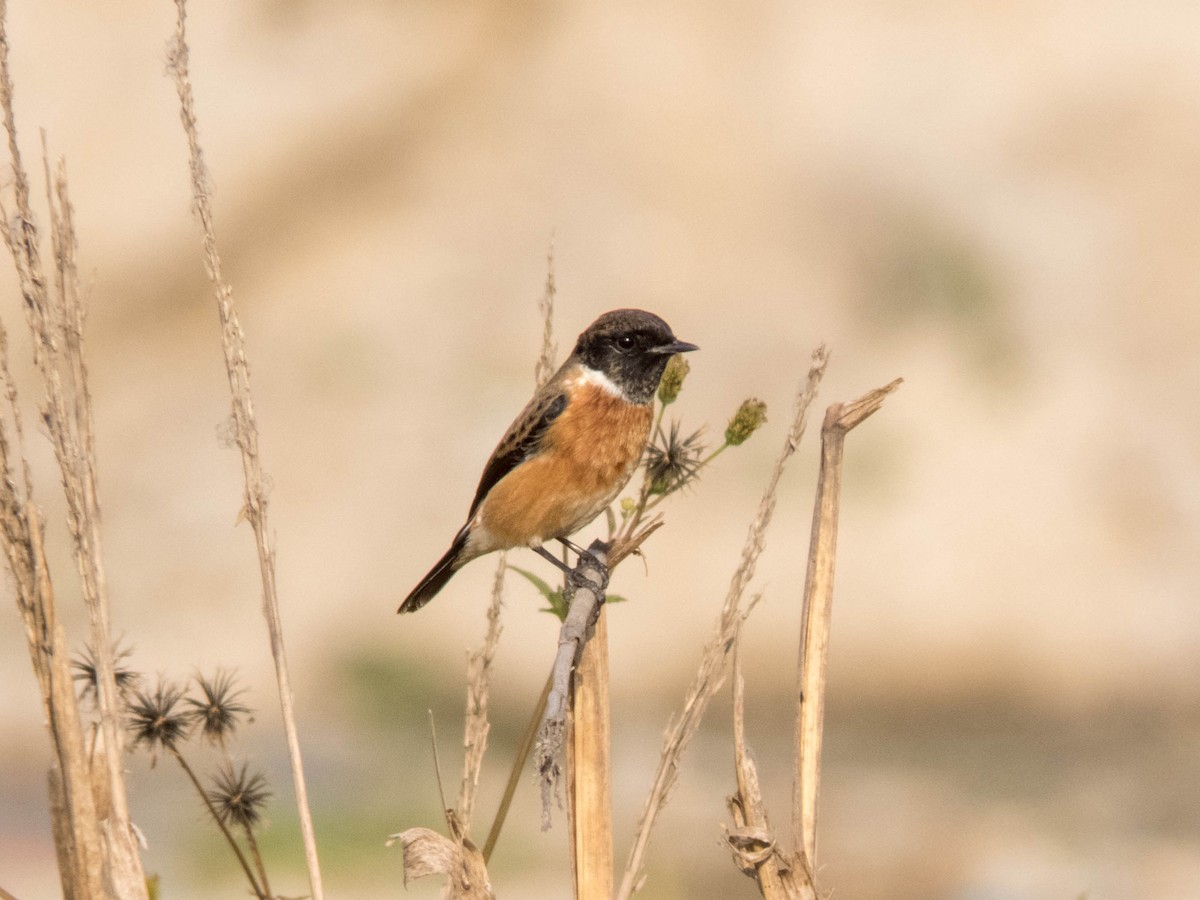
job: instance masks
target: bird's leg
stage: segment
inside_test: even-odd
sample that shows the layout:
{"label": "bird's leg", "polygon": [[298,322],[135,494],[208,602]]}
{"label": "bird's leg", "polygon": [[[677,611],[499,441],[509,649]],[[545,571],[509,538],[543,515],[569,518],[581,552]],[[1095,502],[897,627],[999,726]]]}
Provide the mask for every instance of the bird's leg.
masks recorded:
{"label": "bird's leg", "polygon": [[[607,566],[601,563],[592,553],[576,544],[565,537],[560,537],[556,539],[570,550],[574,551],[579,556],[579,561],[588,563],[600,571],[602,578],[604,588],[607,587],[609,571]],[[608,545],[604,545],[606,550]]]}
{"label": "bird's leg", "polygon": [[578,586],[603,591],[607,588],[609,577],[608,567],[600,562],[593,554],[562,538],[558,538],[562,543],[579,555],[579,562],[586,563],[600,574],[600,585],[585,577],[579,566],[571,567],[541,546],[534,548],[537,553],[553,564],[565,574],[572,593]]}
{"label": "bird's leg", "polygon": [[565,574],[570,576],[574,570],[568,565],[553,554],[546,550],[544,546],[539,546],[532,548],[536,552],[559,569]]}

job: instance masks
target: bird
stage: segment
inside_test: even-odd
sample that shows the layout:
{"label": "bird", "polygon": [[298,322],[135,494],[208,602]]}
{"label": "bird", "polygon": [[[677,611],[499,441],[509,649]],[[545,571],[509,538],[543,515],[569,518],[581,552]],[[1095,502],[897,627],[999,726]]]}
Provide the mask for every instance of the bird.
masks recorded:
{"label": "bird", "polygon": [[502,437],[483,470],[466,521],[443,556],[401,603],[398,613],[411,613],[425,606],[467,562],[494,551],[528,546],[562,569],[564,564],[541,546],[554,539],[581,553],[568,539],[608,507],[636,471],[651,431],[653,400],[670,357],[699,349],[696,345],[679,340],[661,317],[641,309],[617,309],[602,314],[579,335],[572,352],[558,370],[535,394]]}

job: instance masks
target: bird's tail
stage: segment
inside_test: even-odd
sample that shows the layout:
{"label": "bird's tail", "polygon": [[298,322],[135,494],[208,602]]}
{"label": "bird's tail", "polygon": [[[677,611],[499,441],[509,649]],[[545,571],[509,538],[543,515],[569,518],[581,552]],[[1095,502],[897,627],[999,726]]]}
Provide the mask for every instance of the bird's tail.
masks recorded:
{"label": "bird's tail", "polygon": [[459,559],[469,537],[469,526],[464,526],[456,536],[450,548],[431,570],[408,595],[398,609],[398,613],[408,613],[417,611],[431,600],[445,585],[465,560]]}

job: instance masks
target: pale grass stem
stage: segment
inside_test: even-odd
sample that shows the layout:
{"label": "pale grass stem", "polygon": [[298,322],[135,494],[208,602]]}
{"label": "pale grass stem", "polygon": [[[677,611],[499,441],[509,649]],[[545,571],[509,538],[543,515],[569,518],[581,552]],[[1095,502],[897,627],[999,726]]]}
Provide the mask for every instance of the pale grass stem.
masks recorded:
{"label": "pale grass stem", "polygon": [[258,555],[265,616],[279,694],[312,900],[323,900],[323,888],[295,715],[290,675],[286,657],[276,585],[275,555],[270,536],[266,482],[259,457],[257,424],[253,408],[245,341],[233,300],[232,289],[223,276],[216,238],[208,175],[199,141],[197,119],[189,70],[189,49],[186,30],[187,11],[186,0],[176,0],[177,18],[175,38],[170,57],[170,70],[174,76],[188,149],[194,208],[202,228],[205,265],[214,289],[222,333],[222,345],[231,395],[235,439],[241,455],[244,479],[244,505],[241,513],[251,526]]}

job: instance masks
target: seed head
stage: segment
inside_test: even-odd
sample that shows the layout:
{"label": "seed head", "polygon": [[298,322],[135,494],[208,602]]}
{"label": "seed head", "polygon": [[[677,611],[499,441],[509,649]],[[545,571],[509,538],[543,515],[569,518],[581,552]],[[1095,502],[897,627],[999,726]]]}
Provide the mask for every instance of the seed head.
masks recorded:
{"label": "seed head", "polygon": [[703,450],[700,440],[702,431],[698,430],[685,438],[680,437],[678,422],[673,422],[665,438],[660,431],[659,438],[648,447],[646,470],[652,496],[670,493],[684,486],[695,477]]}
{"label": "seed head", "polygon": [[767,420],[766,411],[766,404],[760,400],[753,398],[744,401],[730,421],[725,434],[727,444],[737,446],[743,443]]}
{"label": "seed head", "polygon": [[684,381],[690,370],[690,365],[682,354],[674,354],[668,361],[666,368],[660,382],[657,395],[663,406],[669,405],[676,400],[682,388]]}
{"label": "seed head", "polygon": [[250,829],[260,823],[263,809],[270,794],[265,777],[260,773],[249,773],[247,765],[243,764],[240,771],[234,771],[232,764],[226,763],[225,767],[213,778],[213,789],[206,793],[224,824],[232,823]]}
{"label": "seed head", "polygon": [[[90,646],[85,646],[84,650],[72,659],[73,679],[82,683],[80,697],[91,702],[94,707],[98,702],[98,668],[94,653]],[[115,645],[113,649],[114,675],[119,696],[122,701],[126,700],[129,692],[141,679],[140,673],[120,664],[132,655],[132,649]]]}
{"label": "seed head", "polygon": [[214,743],[223,744],[226,738],[231,736],[243,719],[250,715],[251,710],[237,701],[243,691],[235,688],[233,674],[220,668],[210,680],[197,674],[195,680],[202,696],[198,698],[189,696],[184,698],[184,702],[189,708],[186,714],[192,723],[200,726],[202,734]]}
{"label": "seed head", "polygon": [[133,745],[144,744],[152,751],[157,747],[170,751],[175,749],[176,745],[187,738],[191,725],[191,720],[186,712],[178,711],[177,707],[184,695],[184,689],[175,684],[160,678],[152,694],[136,690],[128,706],[127,727],[133,737]]}

